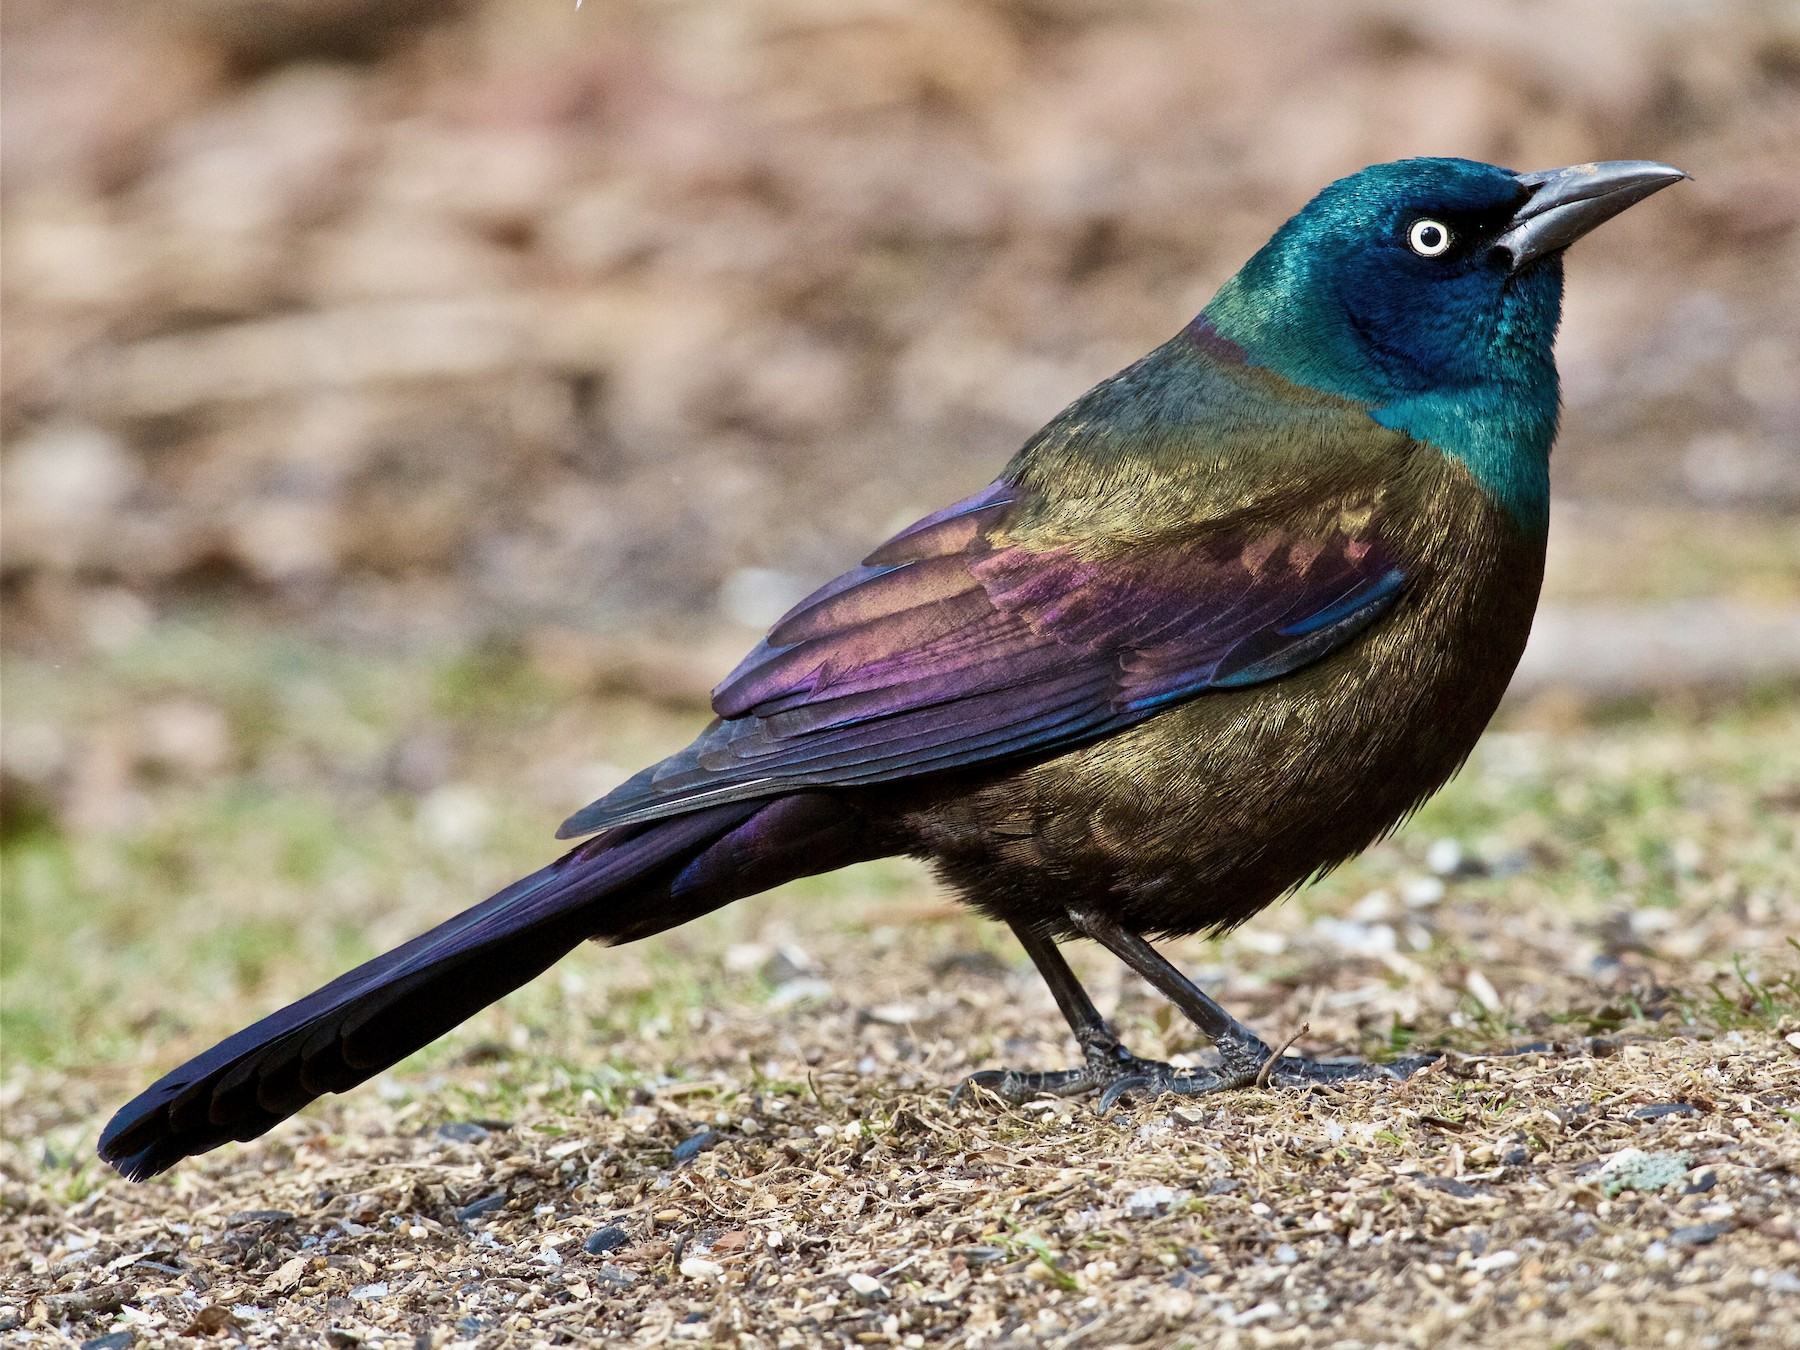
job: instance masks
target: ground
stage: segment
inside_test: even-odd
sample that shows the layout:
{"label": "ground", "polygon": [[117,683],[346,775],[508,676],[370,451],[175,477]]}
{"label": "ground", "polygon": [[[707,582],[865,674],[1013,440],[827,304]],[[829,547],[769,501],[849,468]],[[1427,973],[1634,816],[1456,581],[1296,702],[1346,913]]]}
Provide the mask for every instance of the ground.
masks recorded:
{"label": "ground", "polygon": [[[475,657],[350,651],[296,635],[193,620],[74,661],[16,654],[8,667],[0,1321],[7,1345],[650,1345],[1489,1346],[1800,1345],[1800,691],[1785,687],[1594,708],[1551,694],[1509,708],[1460,778],[1394,839],[1225,940],[1173,943],[1172,954],[1269,1038],[1318,1054],[1445,1050],[1443,1063],[1406,1083],[1127,1104],[1102,1117],[1083,1101],[949,1103],[959,1077],[976,1067],[1061,1065],[1073,1052],[1049,998],[1006,933],[963,913],[918,869],[887,863],[793,886],[630,949],[590,949],[359,1092],[318,1104],[261,1142],[218,1150],[144,1186],[122,1182],[92,1160],[97,1131],[111,1109],[184,1056],[542,861],[561,814],[700,725],[691,701],[556,685],[561,668],[502,645]],[[1095,949],[1071,952],[1102,1007],[1140,1054],[1205,1053],[1167,1007]]]}

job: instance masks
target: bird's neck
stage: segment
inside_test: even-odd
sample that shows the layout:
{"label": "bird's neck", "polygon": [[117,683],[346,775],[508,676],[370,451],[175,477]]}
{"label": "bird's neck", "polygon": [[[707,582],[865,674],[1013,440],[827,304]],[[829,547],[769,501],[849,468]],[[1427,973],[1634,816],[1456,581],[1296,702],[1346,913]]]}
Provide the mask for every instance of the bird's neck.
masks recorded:
{"label": "bird's neck", "polygon": [[1374,421],[1406,434],[1463,463],[1479,483],[1520,526],[1536,531],[1547,528],[1549,504],[1549,455],[1556,433],[1560,394],[1551,348],[1560,284],[1552,298],[1547,332],[1535,297],[1516,314],[1504,314],[1479,380],[1399,381],[1362,351],[1359,336],[1340,320],[1270,298],[1271,288],[1246,282],[1244,272],[1224,285],[1195,322],[1239,347],[1250,364],[1266,367],[1290,381],[1363,404]]}
{"label": "bird's neck", "polygon": [[1460,461],[1517,523],[1535,530],[1547,529],[1550,496],[1549,455],[1556,431],[1558,401],[1553,383],[1547,405],[1536,399],[1523,400],[1507,388],[1484,385],[1445,392],[1403,396],[1372,409],[1370,415],[1378,423],[1400,431]]}

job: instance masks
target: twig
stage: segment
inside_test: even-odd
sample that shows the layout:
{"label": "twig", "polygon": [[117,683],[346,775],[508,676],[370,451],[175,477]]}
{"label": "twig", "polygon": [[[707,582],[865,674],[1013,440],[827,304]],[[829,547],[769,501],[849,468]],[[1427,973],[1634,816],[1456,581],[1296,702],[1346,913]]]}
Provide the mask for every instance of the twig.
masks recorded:
{"label": "twig", "polygon": [[1261,1066],[1254,1080],[1254,1086],[1259,1089],[1268,1088],[1274,1067],[1294,1043],[1309,1031],[1309,1024],[1304,1022],[1279,1048],[1274,1050]]}

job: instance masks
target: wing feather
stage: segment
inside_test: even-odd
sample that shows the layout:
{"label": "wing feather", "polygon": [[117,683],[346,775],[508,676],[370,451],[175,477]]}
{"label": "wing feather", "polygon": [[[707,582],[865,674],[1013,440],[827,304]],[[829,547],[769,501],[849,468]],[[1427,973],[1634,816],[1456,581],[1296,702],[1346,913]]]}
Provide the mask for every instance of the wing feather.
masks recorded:
{"label": "wing feather", "polygon": [[1267,520],[1211,522],[1174,539],[1109,549],[1034,539],[1019,488],[1002,481],[903,530],[866,560],[795,606],[715,691],[716,721],[688,748],[642,772],[564,823],[564,837],[806,787],[848,787],[915,777],[1062,749],[1134,722],[1204,691],[1276,679],[1339,649],[1397,602],[1408,578],[1372,527],[1300,529]]}

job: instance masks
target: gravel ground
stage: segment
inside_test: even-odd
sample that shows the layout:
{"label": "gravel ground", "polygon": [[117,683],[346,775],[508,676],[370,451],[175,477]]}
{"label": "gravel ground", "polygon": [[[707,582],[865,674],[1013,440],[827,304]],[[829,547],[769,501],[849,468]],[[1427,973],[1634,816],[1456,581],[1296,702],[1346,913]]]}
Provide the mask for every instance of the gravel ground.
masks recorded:
{"label": "gravel ground", "polygon": [[[1050,1000],[1006,935],[962,913],[915,868],[866,867],[747,902],[647,945],[575,953],[558,970],[356,1094],[320,1104],[263,1141],[216,1152],[146,1186],[124,1184],[91,1161],[104,1115],[161,1069],[542,858],[551,803],[690,732],[693,712],[620,701],[555,712],[503,668],[360,665],[228,634],[87,666],[14,664],[7,686],[31,739],[64,735],[70,764],[39,800],[14,781],[7,838],[5,1135],[0,1154],[0,1325],[9,1346],[710,1344],[727,1345],[1800,1345],[1800,848],[1800,699],[1791,691],[1587,711],[1549,696],[1513,709],[1456,783],[1395,839],[1221,942],[1175,943],[1174,955],[1264,1034],[1318,1054],[1448,1051],[1443,1063],[1403,1084],[1136,1103],[1099,1116],[1087,1102],[948,1103],[957,1079],[975,1067],[1060,1065],[1072,1054]],[[1071,952],[1102,1008],[1140,1054],[1205,1057],[1184,1023],[1097,950]],[[426,788],[435,735],[443,781]]]}
{"label": "gravel ground", "polygon": [[[323,1338],[331,1345],[543,1343],[1221,1345],[1793,1345],[1800,1304],[1800,1159],[1791,1112],[1800,1095],[1800,1055],[1773,1033],[1611,1038],[1505,1057],[1458,1056],[1417,1082],[1318,1097],[1254,1093],[1098,1115],[1071,1102],[947,1107],[941,1073],[897,1063],[866,1070],[827,1046],[956,1056],[957,1038],[1021,1001],[1005,981],[988,981],[931,1031],[882,1021],[883,1010],[833,1008],[804,1018],[717,1018],[727,1060],[709,1075],[510,1111],[505,1123],[364,1101],[142,1189],[104,1182],[72,1205],[57,1202],[68,1181],[13,1149],[6,1287],[17,1345],[129,1335],[142,1345],[225,1333],[257,1346]],[[67,1083],[64,1101],[92,1102],[92,1084]]]}

